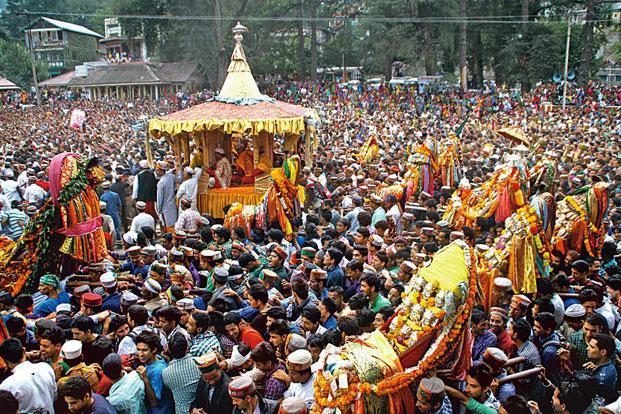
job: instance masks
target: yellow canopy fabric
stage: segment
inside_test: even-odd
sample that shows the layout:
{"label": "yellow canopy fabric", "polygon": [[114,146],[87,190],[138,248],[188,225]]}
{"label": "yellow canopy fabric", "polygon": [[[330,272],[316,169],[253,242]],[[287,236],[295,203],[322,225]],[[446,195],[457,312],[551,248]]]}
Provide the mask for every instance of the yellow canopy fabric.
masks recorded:
{"label": "yellow canopy fabric", "polygon": [[465,261],[465,254],[464,249],[454,242],[434,255],[432,263],[427,267],[422,268],[418,274],[424,278],[429,283],[437,282],[441,290],[456,292],[459,282],[467,282],[469,271]]}

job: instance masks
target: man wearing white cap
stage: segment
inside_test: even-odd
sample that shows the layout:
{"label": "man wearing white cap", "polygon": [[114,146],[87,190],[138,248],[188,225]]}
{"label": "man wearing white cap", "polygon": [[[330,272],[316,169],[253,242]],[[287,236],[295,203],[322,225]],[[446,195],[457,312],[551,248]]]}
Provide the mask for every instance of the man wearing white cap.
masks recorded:
{"label": "man wearing white cap", "polygon": [[175,200],[176,191],[175,190],[175,176],[171,173],[167,171],[169,165],[164,161],[157,162],[155,173],[158,178],[156,198],[156,210],[165,232],[171,232],[174,224],[177,219],[177,206]]}
{"label": "man wearing white cap", "polygon": [[142,160],[139,164],[141,170],[135,177],[133,185],[132,197],[136,202],[141,201],[145,203],[145,207],[144,210],[155,218],[155,204],[157,188],[157,180],[153,171],[149,169],[147,160]]}
{"label": "man wearing white cap", "polygon": [[117,314],[121,314],[121,308],[120,310],[121,300],[121,295],[117,289],[117,276],[112,272],[105,272],[100,277],[100,281],[102,285],[103,289],[102,300],[102,310],[108,310]]}
{"label": "man wearing white cap", "polygon": [[40,202],[47,197],[47,192],[42,188],[36,184],[36,177],[37,176],[33,175],[28,177],[28,185],[24,192],[24,199],[27,203],[32,204],[36,204]]}
{"label": "man wearing white cap", "polygon": [[136,209],[139,213],[132,219],[130,230],[137,233],[140,232],[143,227],[150,227],[155,230],[155,222],[154,217],[146,212],[147,207],[147,203],[143,201],[136,201]]}
{"label": "man wearing white cap", "polygon": [[2,191],[8,200],[10,206],[12,201],[23,201],[18,190],[18,183],[13,179],[14,175],[13,171],[9,169],[5,173],[5,179],[2,183]]}
{"label": "man wearing white cap", "polygon": [[309,410],[313,407],[315,399],[313,386],[315,378],[315,374],[311,372],[312,356],[308,350],[304,349],[293,351],[287,358],[287,362],[288,374],[290,381],[285,381],[290,383],[289,387],[284,394],[284,398],[295,397],[301,398],[305,401],[306,405]]}
{"label": "man wearing white cap", "polygon": [[[202,174],[202,169],[197,167],[198,168],[192,168],[188,166],[184,170],[184,174],[185,180],[180,184],[176,194],[176,198],[180,206],[180,200],[185,198],[191,202],[191,207],[193,210],[197,210],[197,201],[198,185],[199,179]],[[181,211],[179,209],[179,214]]]}

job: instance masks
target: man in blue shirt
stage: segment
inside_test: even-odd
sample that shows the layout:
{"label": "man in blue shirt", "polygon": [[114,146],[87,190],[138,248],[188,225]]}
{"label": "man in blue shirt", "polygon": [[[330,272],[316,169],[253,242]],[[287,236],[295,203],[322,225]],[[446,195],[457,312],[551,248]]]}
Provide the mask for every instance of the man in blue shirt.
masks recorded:
{"label": "man in blue shirt", "polygon": [[104,191],[100,197],[100,201],[106,202],[106,211],[108,215],[110,215],[114,223],[116,234],[116,239],[120,240],[121,235],[120,231],[121,227],[121,216],[122,202],[118,194],[109,190],[111,185],[110,181],[104,181],[101,186]]}
{"label": "man in blue shirt", "polygon": [[561,382],[561,361],[557,351],[561,346],[560,340],[559,336],[555,333],[556,326],[556,321],[554,315],[548,312],[542,312],[536,315],[533,330],[534,334],[533,341],[540,351],[542,364],[546,369],[546,376],[557,388]]}
{"label": "man in blue shirt", "polygon": [[63,303],[70,303],[70,297],[65,291],[59,291],[60,286],[60,282],[57,276],[50,274],[46,274],[40,278],[38,290],[42,295],[47,296],[47,299],[46,299],[35,307],[33,314],[35,318],[43,318],[56,311],[57,305]]}
{"label": "man in blue shirt", "polygon": [[327,280],[326,287],[339,286],[345,289],[345,279],[343,269],[339,266],[342,259],[344,255],[341,251],[335,248],[329,248],[326,253],[324,260],[324,264],[326,268],[327,274]]}
{"label": "man in blue shirt", "polygon": [[598,381],[597,394],[603,398],[607,403],[611,403],[617,399],[618,395],[616,391],[617,373],[615,366],[612,361],[615,356],[615,340],[609,335],[598,333],[593,336],[588,343],[587,352],[589,360],[584,366],[585,369],[589,370]]}
{"label": "man in blue shirt", "polygon": [[144,331],[137,336],[135,340],[138,358],[141,365],[136,368],[145,386],[146,405],[148,414],[168,414],[172,412],[173,406],[172,397],[169,392],[165,389],[162,377],[162,373],[167,366],[166,362],[159,356],[161,349],[161,344],[159,335],[153,332],[148,331]]}

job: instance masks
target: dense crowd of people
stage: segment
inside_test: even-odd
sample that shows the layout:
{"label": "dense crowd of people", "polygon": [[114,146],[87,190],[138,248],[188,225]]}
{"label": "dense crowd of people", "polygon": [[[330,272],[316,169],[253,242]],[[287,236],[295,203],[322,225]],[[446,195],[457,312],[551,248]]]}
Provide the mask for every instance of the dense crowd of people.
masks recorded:
{"label": "dense crowd of people", "polygon": [[[26,106],[22,97],[3,95],[0,105],[1,234],[16,241],[49,194],[48,165],[53,155],[66,151],[99,158],[107,177],[98,190],[109,255],[89,283],[76,283],[63,272],[41,276],[37,293],[16,296],[0,291],[0,308],[9,338],[0,345],[0,356],[5,365],[0,378],[0,405],[5,413],[277,413],[300,414],[313,411],[319,355],[327,345],[341,346],[382,327],[400,305],[405,287],[420,268],[430,265],[436,252],[458,238],[473,246],[492,245],[504,224],[485,219],[456,231],[441,216],[458,182],[446,188],[435,175],[431,193],[420,192],[413,207],[391,194],[380,198],[380,189],[400,182],[408,170],[408,159],[414,148],[430,138],[441,142],[461,128],[460,172],[474,187],[489,178],[513,144],[492,132],[503,126],[520,126],[531,139],[531,151],[523,156],[532,167],[544,153],[557,159],[556,198],[597,181],[610,182],[610,203],[606,224],[606,240],[598,257],[584,257],[575,251],[553,257],[551,277],[538,279],[536,295],[514,294],[504,278],[495,287],[504,293],[488,312],[476,305],[471,317],[472,363],[462,381],[447,381],[431,373],[411,389],[421,413],[621,413],[618,372],[621,347],[621,270],[616,260],[621,251],[621,113],[621,89],[597,84],[570,89],[571,104],[565,114],[557,108],[548,112],[544,103],[558,101],[556,85],[542,85],[530,92],[433,92],[415,88],[337,87],[325,84],[280,83],[267,89],[276,98],[316,108],[320,116],[319,147],[299,178],[307,193],[302,216],[295,219],[293,237],[285,237],[283,229],[229,228],[197,210],[197,187],[202,168],[179,165],[165,141],[152,141],[155,168],[149,168],[144,142],[147,119],[203,101],[208,94],[185,94],[156,101],[87,100],[63,94],[47,94],[44,105]],[[371,136],[377,139],[380,151],[366,164],[357,155]],[[85,110],[86,120],[79,129],[69,127],[73,109]],[[502,378],[540,366],[546,371],[510,381]]]}

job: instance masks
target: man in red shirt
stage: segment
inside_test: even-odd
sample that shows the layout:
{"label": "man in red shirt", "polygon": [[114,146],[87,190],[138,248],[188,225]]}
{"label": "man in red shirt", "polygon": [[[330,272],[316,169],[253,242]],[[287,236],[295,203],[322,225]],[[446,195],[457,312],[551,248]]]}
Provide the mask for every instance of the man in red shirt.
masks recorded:
{"label": "man in red shirt", "polygon": [[507,330],[508,314],[505,309],[497,307],[491,307],[489,317],[490,331],[496,335],[497,339],[497,348],[501,349],[510,359],[517,354],[517,346],[513,341]]}
{"label": "man in red shirt", "polygon": [[227,336],[238,344],[240,343],[244,343],[252,349],[264,340],[260,333],[256,330],[242,321],[241,317],[239,314],[232,312],[228,312],[224,317],[224,323]]}

